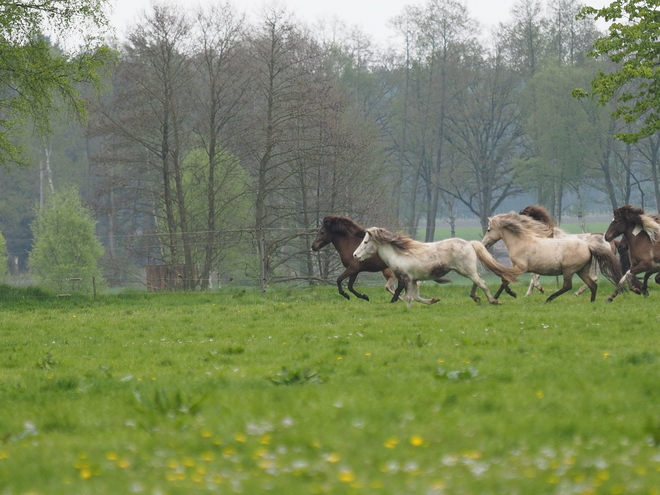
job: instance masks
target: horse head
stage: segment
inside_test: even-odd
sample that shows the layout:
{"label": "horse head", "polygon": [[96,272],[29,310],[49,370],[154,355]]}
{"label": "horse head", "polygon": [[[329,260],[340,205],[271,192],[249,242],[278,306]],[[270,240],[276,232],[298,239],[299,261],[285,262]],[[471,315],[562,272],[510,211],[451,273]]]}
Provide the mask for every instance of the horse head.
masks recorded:
{"label": "horse head", "polygon": [[326,224],[329,217],[325,217],[315,239],[310,247],[314,251],[318,251],[331,242],[332,242],[332,236]]}
{"label": "horse head", "polygon": [[501,233],[497,227],[497,225],[493,225],[493,218],[489,216],[488,222],[489,220],[487,231],[484,237],[481,242],[488,249],[498,241],[501,239]]}
{"label": "horse head", "polygon": [[362,261],[377,253],[378,249],[378,243],[374,241],[373,236],[373,231],[379,228],[375,227],[366,230],[363,240],[355,251],[354,256],[357,260]]}
{"label": "horse head", "polygon": [[642,223],[640,218],[644,211],[631,205],[626,205],[613,210],[613,219],[604,235],[606,241],[610,242],[624,233],[629,226],[634,226]]}
{"label": "horse head", "polygon": [[364,236],[364,228],[350,218],[341,216],[331,215],[324,218],[316,238],[312,244],[312,250],[317,251],[333,241],[334,238],[340,236],[355,236],[361,238]]}

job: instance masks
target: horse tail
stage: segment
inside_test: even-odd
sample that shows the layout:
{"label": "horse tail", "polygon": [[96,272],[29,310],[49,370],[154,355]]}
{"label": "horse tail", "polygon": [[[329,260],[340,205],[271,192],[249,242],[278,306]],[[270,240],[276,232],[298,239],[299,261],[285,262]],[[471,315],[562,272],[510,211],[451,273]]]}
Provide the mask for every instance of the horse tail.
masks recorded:
{"label": "horse tail", "polygon": [[617,285],[623,276],[621,266],[618,259],[611,251],[609,244],[605,245],[599,242],[591,242],[588,246],[602,273],[615,285]]}
{"label": "horse tail", "polygon": [[479,260],[485,268],[489,270],[499,277],[504,281],[511,283],[517,281],[518,271],[512,268],[509,268],[497,262],[482,243],[478,241],[469,241],[475,251]]}

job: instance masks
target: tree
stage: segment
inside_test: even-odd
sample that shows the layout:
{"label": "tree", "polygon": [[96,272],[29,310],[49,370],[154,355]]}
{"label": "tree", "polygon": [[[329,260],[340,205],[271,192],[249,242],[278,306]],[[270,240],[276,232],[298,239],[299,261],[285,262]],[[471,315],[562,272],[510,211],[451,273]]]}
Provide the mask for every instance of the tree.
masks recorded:
{"label": "tree", "polygon": [[[195,194],[205,198],[205,205],[191,221],[191,230],[198,233],[204,253],[201,263],[200,287],[208,287],[212,268],[216,267],[219,259],[240,237],[235,235],[221,236],[218,229],[239,228],[238,220],[245,220],[245,215],[237,214],[237,209],[244,210],[245,194],[248,182],[245,171],[236,157],[228,156],[226,149],[236,138],[234,131],[237,118],[245,103],[244,95],[247,84],[246,71],[240,69],[241,40],[243,35],[244,16],[237,15],[229,4],[198,11],[196,18],[196,45],[200,47],[195,56],[197,60],[194,82],[198,118],[194,126],[194,132],[204,153],[204,159],[191,160],[199,162],[193,171],[198,187],[187,189]],[[193,153],[194,158],[200,158],[200,153]]]}
{"label": "tree", "polygon": [[483,61],[477,60],[470,69],[467,87],[456,95],[456,104],[452,113],[448,118],[449,137],[459,156],[462,172],[453,172],[444,176],[445,190],[469,208],[479,218],[484,234],[488,225],[488,219],[505,200],[521,192],[520,188],[515,179],[514,159],[522,148],[522,119],[520,113],[520,76],[505,66],[497,57]]}
{"label": "tree", "polygon": [[641,126],[634,130],[625,130],[618,133],[616,137],[627,143],[634,143],[641,139],[652,135],[660,130],[660,66],[657,61],[660,54],[660,45],[657,40],[660,27],[659,0],[616,0],[606,7],[600,9],[585,7],[580,11],[579,18],[593,17],[595,21],[601,19],[609,23],[608,34],[596,40],[590,55],[594,57],[606,56],[618,66],[613,71],[606,73],[601,70],[591,83],[591,93],[579,88],[573,91],[574,96],[581,97],[591,96],[599,103],[604,105],[614,100],[617,105],[612,115],[628,123],[639,122]]}
{"label": "tree", "polygon": [[63,38],[82,27],[100,29],[107,25],[104,10],[105,0],[37,0],[33,2],[3,2],[0,20],[0,88],[3,96],[0,100],[0,164],[11,162],[26,163],[23,151],[17,140],[22,124],[31,119],[42,135],[49,134],[52,112],[63,102],[75,116],[81,119],[85,116],[84,100],[81,96],[79,83],[88,82],[98,87],[101,79],[100,69],[113,57],[113,52],[93,38],[77,53],[72,54],[54,48],[44,32]]}
{"label": "tree", "polygon": [[105,250],[95,235],[95,222],[91,211],[83,205],[78,191],[73,188],[66,188],[49,196],[42,208],[38,209],[35,219],[31,226],[34,238],[34,245],[29,257],[28,263],[31,274],[45,286],[60,291],[75,289],[90,292],[94,283],[101,284],[103,279],[97,263]]}

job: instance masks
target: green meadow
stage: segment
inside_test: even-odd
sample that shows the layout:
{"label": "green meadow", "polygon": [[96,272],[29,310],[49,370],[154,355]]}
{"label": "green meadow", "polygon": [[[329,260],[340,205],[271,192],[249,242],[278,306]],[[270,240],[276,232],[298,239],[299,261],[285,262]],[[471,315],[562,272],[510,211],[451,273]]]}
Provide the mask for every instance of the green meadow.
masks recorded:
{"label": "green meadow", "polygon": [[[343,300],[333,287],[274,289],[261,298],[258,292],[139,294],[104,295],[98,298],[57,298],[33,289],[0,289],[0,491],[1,495],[261,493],[294,494],[660,494],[660,288],[653,283],[649,299],[627,293],[608,304],[604,303],[613,286],[601,280],[597,302],[566,294],[547,305],[539,292],[524,299],[525,283],[514,284],[518,299],[503,296],[501,307],[475,303],[468,297],[469,285],[457,281],[449,285],[423,284],[421,294],[441,299],[435,306],[391,304],[377,277],[363,277],[356,286],[371,295],[371,301]],[[546,288],[556,288],[555,279],[543,278]]]}

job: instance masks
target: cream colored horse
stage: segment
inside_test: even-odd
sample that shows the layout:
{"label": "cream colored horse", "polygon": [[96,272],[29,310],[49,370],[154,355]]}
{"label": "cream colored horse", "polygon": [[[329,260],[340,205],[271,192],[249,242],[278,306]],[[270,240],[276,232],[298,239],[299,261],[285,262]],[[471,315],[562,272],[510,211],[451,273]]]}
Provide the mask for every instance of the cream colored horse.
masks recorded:
{"label": "cream colored horse", "polygon": [[406,290],[406,300],[409,308],[413,300],[426,304],[438,302],[438,298],[426,299],[419,296],[418,281],[438,279],[452,270],[473,281],[470,297],[477,302],[481,299],[475,295],[477,286],[481,288],[491,304],[500,304],[491,294],[485,282],[478,273],[478,261],[502,279],[503,283],[515,282],[515,273],[510,269],[498,263],[480,242],[453,238],[431,243],[424,243],[400,234],[393,234],[383,228],[373,227],[366,230],[365,237],[354,253],[355,258],[359,260],[367,259],[377,253],[380,257],[393,271]]}
{"label": "cream colored horse", "polygon": [[[525,215],[545,224],[551,229],[547,231],[550,237],[558,238],[562,238],[574,236],[588,242],[592,241],[603,244],[603,247],[609,246],[613,253],[615,253],[615,248],[614,243],[608,243],[605,239],[603,234],[595,233],[589,233],[571,234],[558,227],[549,212],[543,207],[539,205],[531,205],[520,211],[520,215]],[[535,288],[544,294],[544,290],[539,281],[540,275],[533,274],[527,291],[525,295],[529,296]],[[597,282],[598,274],[598,264],[592,264],[590,275],[594,282]],[[585,283],[573,295],[578,296],[589,288]]]}
{"label": "cream colored horse", "polygon": [[[589,273],[594,259],[605,276],[615,283],[621,278],[621,270],[617,259],[609,247],[593,240],[586,241],[575,237],[555,238],[549,237],[550,227],[527,216],[511,212],[490,217],[487,233],[481,242],[488,248],[501,239],[507,247],[512,265],[521,273],[529,272],[541,275],[563,276],[564,282],[562,288],[548,297],[545,302],[549,302],[572,288],[572,278],[575,273],[581,278],[591,291],[591,301],[595,301],[597,286]],[[498,298],[504,288],[504,282],[495,296]]]}

